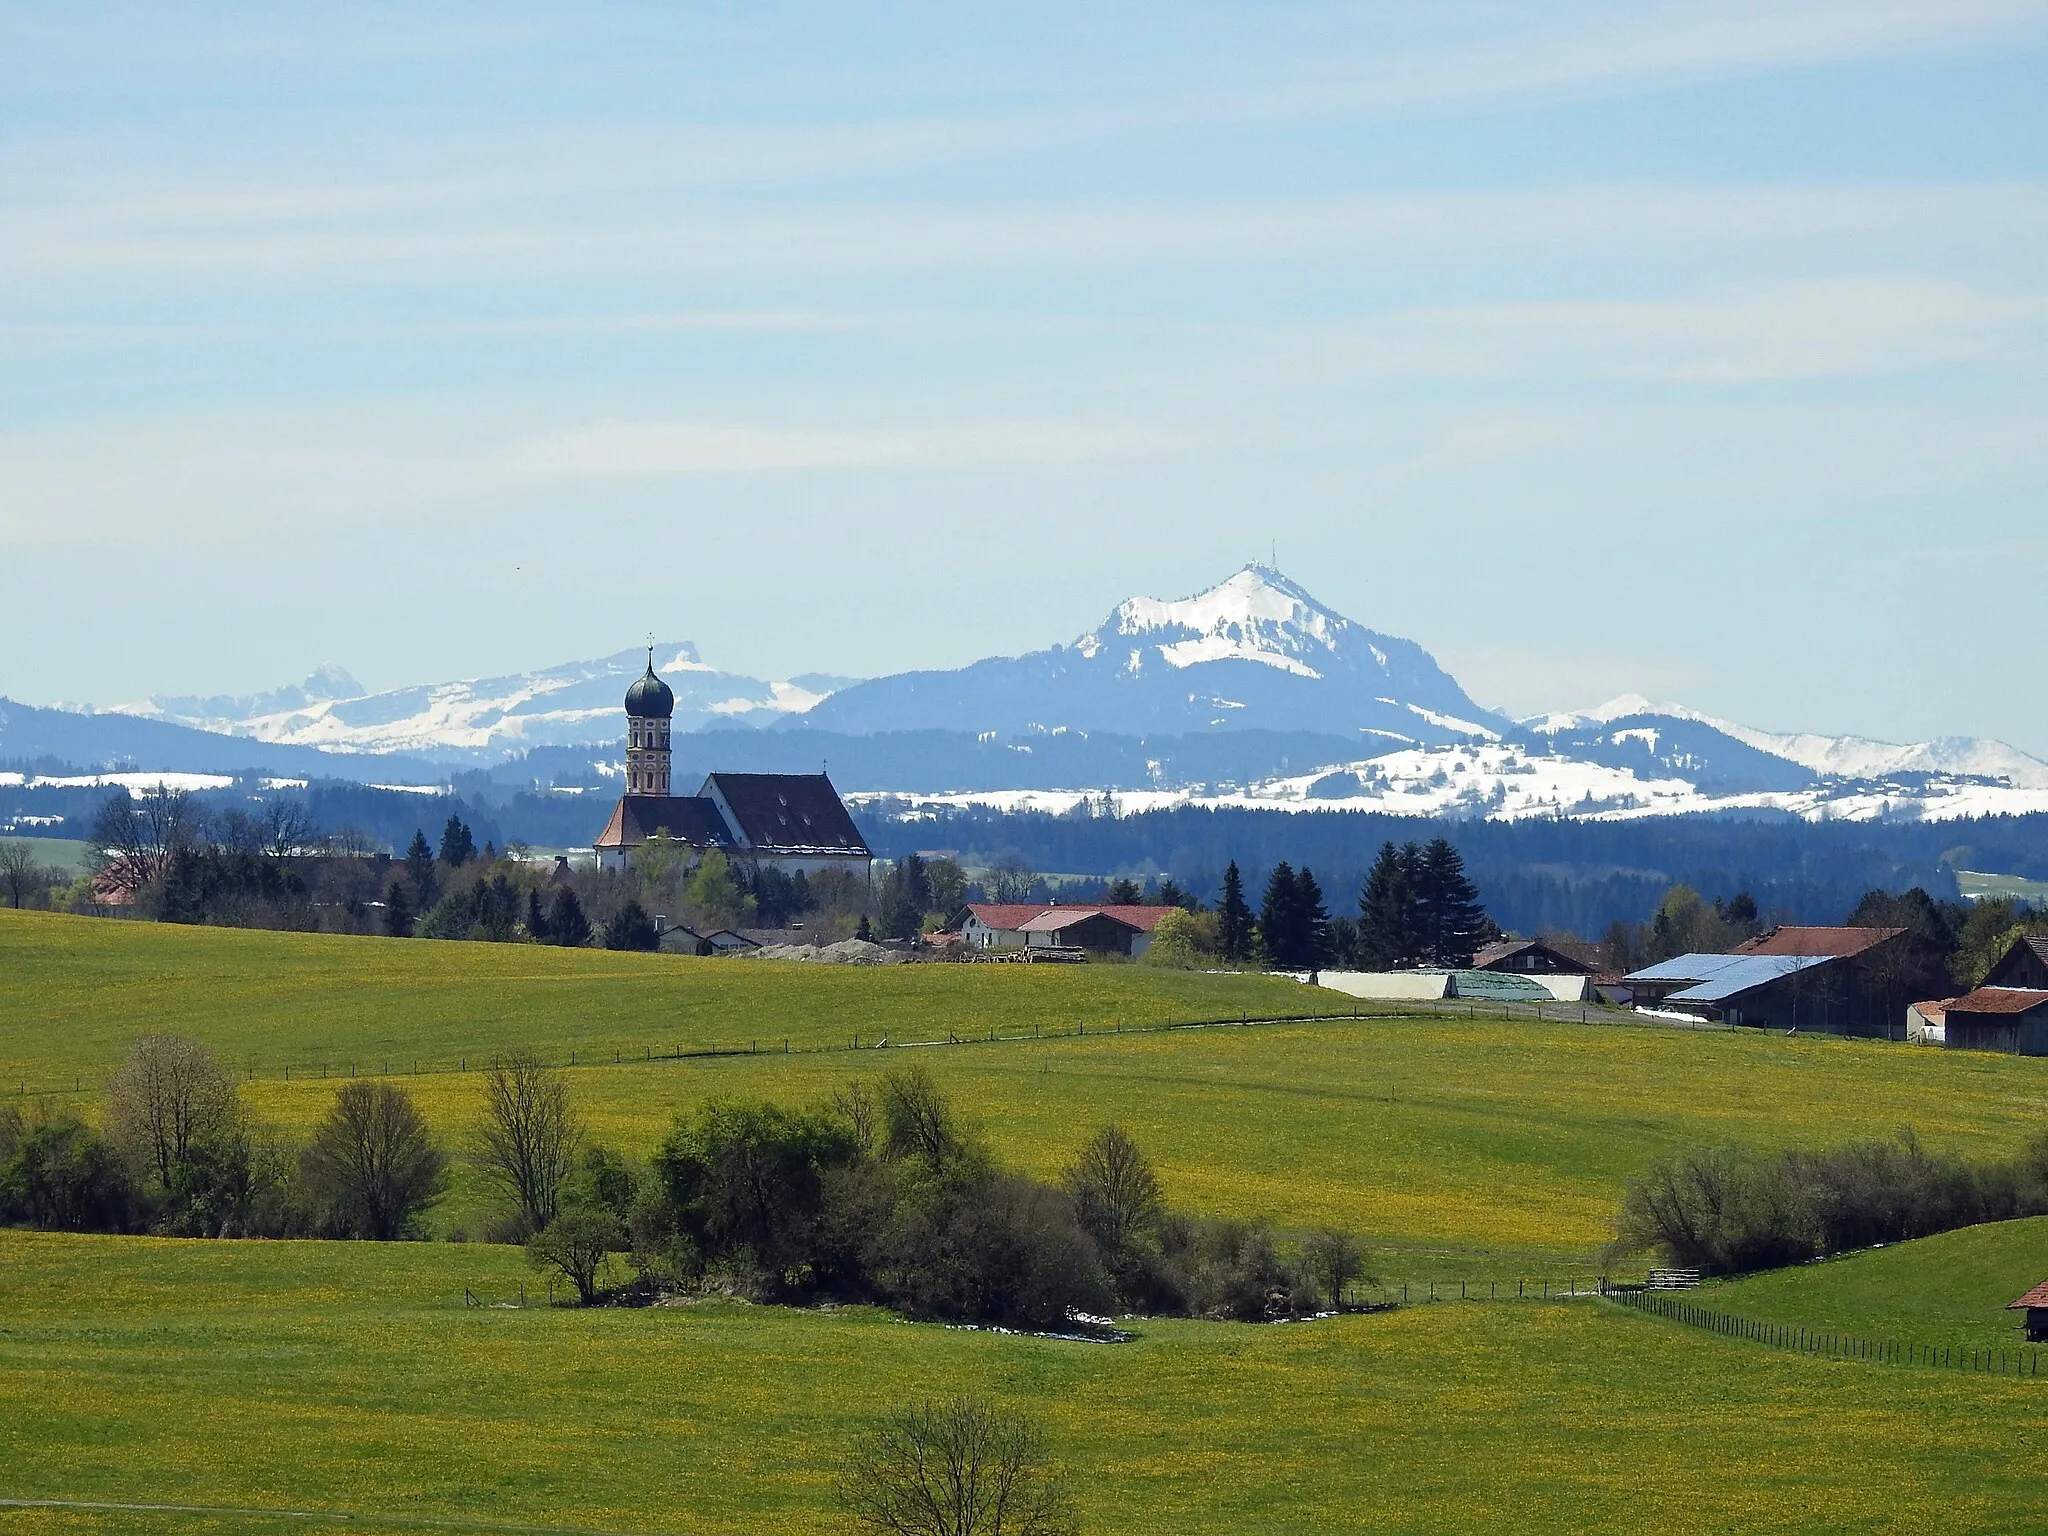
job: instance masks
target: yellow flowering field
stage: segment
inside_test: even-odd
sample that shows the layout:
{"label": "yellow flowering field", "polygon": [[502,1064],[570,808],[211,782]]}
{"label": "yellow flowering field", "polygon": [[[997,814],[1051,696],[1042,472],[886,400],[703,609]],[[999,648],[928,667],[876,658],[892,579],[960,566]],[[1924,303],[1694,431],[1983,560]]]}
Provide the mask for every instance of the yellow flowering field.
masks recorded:
{"label": "yellow flowering field", "polygon": [[254,932],[0,910],[0,1085],[46,1088],[101,1078],[137,1034],[165,1030],[203,1039],[222,1058],[259,1075],[442,1066],[524,1046],[554,1060],[694,1050],[847,1044],[855,1039],[944,1040],[952,1035],[1110,1028],[1117,1023],[1307,1013],[1352,1002],[1273,976],[1178,973],[1131,965],[844,967],[470,943]]}
{"label": "yellow flowering field", "polygon": [[0,1496],[247,1510],[248,1515],[0,1514],[0,1530],[305,1529],[277,1511],[354,1514],[349,1529],[408,1531],[434,1520],[624,1532],[822,1532],[842,1529],[828,1502],[832,1468],[852,1432],[887,1405],[972,1387],[1038,1417],[1080,1493],[1085,1530],[1131,1533],[1499,1532],[2015,1531],[2039,1526],[2048,1393],[2036,1384],[1809,1359],[1628,1315],[1591,1301],[1441,1305],[1274,1327],[1146,1322],[1130,1344],[1100,1345],[912,1325],[872,1311],[805,1312],[722,1303],[644,1310],[471,1309],[463,1291],[505,1296],[523,1275],[516,1252],[473,1245],[258,1244],[52,1236],[0,1233]]}

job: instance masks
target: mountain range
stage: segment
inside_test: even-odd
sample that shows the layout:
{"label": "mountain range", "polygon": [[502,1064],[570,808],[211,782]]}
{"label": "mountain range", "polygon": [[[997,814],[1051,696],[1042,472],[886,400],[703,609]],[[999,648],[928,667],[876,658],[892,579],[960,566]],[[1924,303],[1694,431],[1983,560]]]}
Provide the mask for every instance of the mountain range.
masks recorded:
{"label": "mountain range", "polygon": [[[1687,812],[1913,819],[2048,810],[2048,765],[2000,741],[1959,738],[1896,746],[1861,738],[1773,734],[1632,694],[1593,709],[1513,719],[1480,706],[1418,643],[1371,630],[1331,610],[1278,571],[1256,564],[1185,600],[1130,599],[1072,643],[952,669],[857,680],[815,673],[774,682],[714,668],[685,640],[527,673],[366,693],[342,667],[326,665],[298,684],[249,697],[157,697],[84,715],[0,704],[0,760],[48,756],[157,769],[221,767],[239,754],[274,771],[388,781],[428,763],[437,771],[520,763],[594,788],[616,770],[623,690],[650,661],[675,692],[679,763],[690,735],[745,765],[813,768],[822,756],[867,799],[915,809],[945,804],[1064,809],[1109,791],[1124,810],[1179,803],[1373,809],[1421,815],[1612,818]],[[64,752],[57,737],[91,747]]]}

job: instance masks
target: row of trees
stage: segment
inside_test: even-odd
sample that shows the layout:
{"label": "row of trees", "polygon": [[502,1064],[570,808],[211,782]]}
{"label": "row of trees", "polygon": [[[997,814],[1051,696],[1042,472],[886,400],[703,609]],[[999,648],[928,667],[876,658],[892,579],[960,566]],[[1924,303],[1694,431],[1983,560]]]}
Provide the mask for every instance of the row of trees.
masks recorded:
{"label": "row of trees", "polygon": [[1241,872],[1233,860],[1226,869],[1216,910],[1207,914],[1190,901],[1185,916],[1170,915],[1156,928],[1148,959],[1159,965],[1192,966],[1218,960],[1228,964],[1265,963],[1284,970],[1353,969],[1388,970],[1429,966],[1469,966],[1478,947],[1498,936],[1453,844],[1439,838],[1427,844],[1384,845],[1359,894],[1356,918],[1330,915],[1313,869],[1281,862],[1271,871],[1256,915],[1246,900]]}
{"label": "row of trees", "polygon": [[1891,1141],[1859,1141],[1820,1151],[1800,1149],[1765,1151],[1739,1146],[1690,1149],[1649,1169],[1628,1184],[1617,1219],[1614,1257],[1653,1251],[1673,1263],[1717,1274],[1740,1274],[1987,1222],[2048,1213],[2048,1132],[2034,1136],[2016,1159],[1975,1160],[1931,1152],[1908,1132]]}
{"label": "row of trees", "polygon": [[144,1231],[188,1237],[355,1237],[387,1241],[404,1235],[447,1186],[450,1162],[407,1095],[388,1083],[360,1080],[341,1085],[330,1112],[302,1145],[253,1122],[240,1101],[233,1077],[196,1040],[160,1035],[138,1039],[109,1083],[98,1128],[72,1113],[0,1108],[0,1221],[57,1230]]}
{"label": "row of trees", "polygon": [[[887,1303],[912,1316],[1049,1329],[1115,1309],[1257,1320],[1314,1311],[1361,1272],[1362,1252],[1334,1231],[1309,1237],[1288,1261],[1263,1225],[1205,1220],[1168,1209],[1151,1163],[1119,1127],[1101,1127],[1054,1184],[1005,1169],[920,1067],[845,1087],[828,1103],[802,1110],[763,1101],[716,1100],[681,1118],[645,1166],[592,1142],[562,1074],[518,1053],[495,1061],[483,1076],[484,1114],[464,1153],[501,1205],[487,1237],[524,1242],[535,1267],[560,1272],[589,1303],[622,1263],[639,1291],[704,1286],[782,1302],[829,1298]],[[0,1110],[0,1220],[46,1228],[209,1236],[326,1236],[389,1240],[411,1235],[449,1186],[453,1159],[404,1090],[388,1081],[350,1080],[303,1145],[251,1123],[232,1078],[197,1041],[157,1035],[138,1040],[110,1083],[97,1130],[75,1115]]]}

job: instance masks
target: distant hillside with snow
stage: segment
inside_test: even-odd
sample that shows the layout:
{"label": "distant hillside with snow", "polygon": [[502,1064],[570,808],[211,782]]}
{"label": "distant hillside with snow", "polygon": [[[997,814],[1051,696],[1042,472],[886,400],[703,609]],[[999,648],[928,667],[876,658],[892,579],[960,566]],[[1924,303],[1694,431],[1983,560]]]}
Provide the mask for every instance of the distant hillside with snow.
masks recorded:
{"label": "distant hillside with snow", "polygon": [[[623,737],[622,694],[648,663],[648,651],[638,648],[538,671],[365,693],[341,668],[326,665],[300,685],[246,698],[154,698],[106,710],[228,735],[356,754],[404,752],[464,761],[543,746],[603,744]],[[716,669],[703,662],[694,643],[662,643],[653,648],[654,665],[676,694],[675,729],[688,730],[712,723],[759,723],[808,710],[846,680],[816,674],[773,683]]]}
{"label": "distant hillside with snow", "polygon": [[[678,742],[710,726],[708,765],[798,771],[829,761],[874,803],[910,816],[952,806],[1071,808],[1087,801],[1132,809],[1171,804],[1252,805],[1309,811],[1352,809],[1426,817],[1620,819],[1671,813],[1902,820],[2048,811],[2048,765],[1998,740],[1956,738],[1912,744],[1764,731],[1631,694],[1594,708],[1511,721],[1480,707],[1420,644],[1369,629],[1329,608],[1279,571],[1255,564],[1187,599],[1130,598],[1073,643],[951,670],[909,672],[862,682],[813,673],[773,682],[710,667],[688,641],[654,646],[654,665],[675,692]],[[87,715],[0,709],[0,759],[54,756],[79,765],[222,772],[256,762],[244,743],[268,743],[264,764],[319,777],[362,757],[409,753],[412,762],[489,768],[532,752],[514,772],[583,787],[607,783],[620,749],[623,692],[648,659],[636,649],[543,670],[368,693],[341,667],[324,666],[300,683],[249,697],[164,696]]]}
{"label": "distant hillside with snow", "polygon": [[1072,644],[1011,658],[991,658],[957,670],[901,673],[844,688],[805,715],[807,727],[856,734],[933,729],[1005,735],[1061,730],[1138,734],[1249,730],[1311,731],[1358,740],[1362,752],[1494,738],[1506,723],[1479,705],[1415,642],[1371,631],[1325,607],[1279,572],[1254,564],[1202,593],[1175,602],[1133,597]]}

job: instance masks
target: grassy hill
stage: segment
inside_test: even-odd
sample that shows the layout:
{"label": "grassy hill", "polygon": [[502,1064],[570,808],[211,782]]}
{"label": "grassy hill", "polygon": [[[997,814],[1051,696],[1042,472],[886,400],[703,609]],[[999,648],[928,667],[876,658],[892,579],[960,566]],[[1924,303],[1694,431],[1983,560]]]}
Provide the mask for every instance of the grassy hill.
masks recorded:
{"label": "grassy hill", "polygon": [[1795,1324],[1875,1340],[1943,1347],[2013,1350],[2024,1343],[2023,1316],[2004,1309],[2013,1299],[2048,1277],[2048,1217],[1984,1225],[1702,1288],[1700,1303],[1756,1320]]}
{"label": "grassy hill", "polygon": [[1305,1012],[1352,1003],[1274,976],[1178,973],[1133,966],[939,966],[855,968],[501,945],[253,932],[0,910],[0,1081],[42,1086],[105,1072],[140,1032],[171,1031],[202,1038],[224,1059],[260,1070],[378,1068],[385,1061],[441,1066],[523,1045],[551,1055],[742,1048],[753,1040],[801,1045],[947,1038],[948,1034],[1106,1027],[1117,1022]]}
{"label": "grassy hill", "polygon": [[[1133,967],[811,967],[464,944],[323,938],[0,913],[0,1057],[16,1080],[79,1089],[82,1104],[131,1038],[149,1028],[191,1032],[255,1074],[243,1092],[258,1116],[288,1129],[310,1127],[331,1101],[337,1073],[395,1070],[444,1137],[459,1144],[481,1108],[477,1065],[496,1048],[535,1043],[559,1060],[579,1051],[571,1087],[599,1138],[628,1152],[647,1152],[678,1116],[716,1094],[814,1103],[852,1077],[873,1077],[915,1059],[983,1126],[1006,1161],[1054,1174],[1098,1123],[1121,1122],[1158,1162],[1170,1200],[1191,1210],[1273,1220],[1284,1230],[1335,1224],[1361,1234],[1391,1278],[1509,1276],[1593,1267],[1624,1181],[1651,1160],[1692,1143],[1810,1144],[1913,1127],[1932,1144],[1989,1154],[2011,1149],[2048,1117],[2048,1062],[1822,1038],[1519,1021],[1387,1018],[1166,1033],[1115,1033],[1119,1020],[1311,1007],[1318,995],[1280,978],[1185,976]],[[761,1055],[633,1061],[667,1032],[694,1046],[764,1037]],[[778,1052],[779,1037],[825,1045],[861,1038],[982,1040],[920,1051]],[[466,1170],[437,1230],[476,1230],[482,1213]],[[1028,1037],[1087,1024],[1088,1036]],[[413,1058],[450,1069],[406,1073]]]}
{"label": "grassy hill", "polygon": [[[0,1248],[0,1496],[363,1513],[350,1528],[403,1531],[432,1518],[626,1532],[826,1532],[832,1467],[848,1437],[876,1406],[969,1387],[1038,1416],[1080,1491],[1085,1530],[1143,1533],[1390,1531],[2007,1531],[2030,1527],[2040,1510],[2032,1447],[2048,1432],[2048,1395],[2035,1384],[1829,1362],[1765,1351],[1585,1302],[1440,1306],[1270,1328],[1178,1322],[1141,1324],[1132,1343],[1109,1346],[904,1324],[869,1310],[811,1313],[719,1303],[635,1311],[469,1310],[462,1293],[512,1294],[523,1275],[515,1251],[471,1245],[209,1244],[4,1234]],[[66,1516],[61,1529],[190,1529],[193,1521]],[[216,1516],[199,1529],[294,1529],[292,1522]],[[0,1516],[11,1529],[58,1529],[57,1517]]]}

